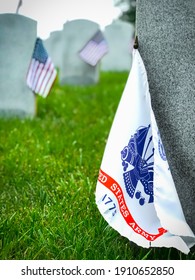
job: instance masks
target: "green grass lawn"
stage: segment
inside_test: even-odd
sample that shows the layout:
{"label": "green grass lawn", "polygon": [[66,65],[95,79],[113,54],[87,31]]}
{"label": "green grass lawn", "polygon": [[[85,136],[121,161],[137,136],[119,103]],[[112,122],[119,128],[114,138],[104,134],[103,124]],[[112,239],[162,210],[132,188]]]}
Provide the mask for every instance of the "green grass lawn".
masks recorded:
{"label": "green grass lawn", "polygon": [[95,191],[98,174],[106,142],[116,109],[125,85],[128,73],[101,73],[100,79],[97,85],[83,87],[59,86],[57,81],[46,99],[37,96],[37,116],[33,119],[0,119],[0,193],[0,259],[16,260],[20,259],[25,260],[35,259],[56,260],[110,260],[151,259],[195,259],[195,252],[185,255],[174,249],[158,248],[144,249],[132,243],[110,227],[99,212],[95,203]]}

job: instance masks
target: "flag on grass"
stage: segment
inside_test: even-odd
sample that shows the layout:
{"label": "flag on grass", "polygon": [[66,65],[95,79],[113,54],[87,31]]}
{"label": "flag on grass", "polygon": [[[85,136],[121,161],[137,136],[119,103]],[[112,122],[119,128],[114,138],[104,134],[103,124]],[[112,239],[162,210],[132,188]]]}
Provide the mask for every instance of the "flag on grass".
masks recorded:
{"label": "flag on grass", "polygon": [[103,156],[95,193],[97,206],[100,212],[108,223],[123,236],[127,237],[131,241],[142,247],[173,247],[187,254],[189,250],[195,243],[195,236],[186,222],[169,167],[161,138],[152,108],[146,71],[141,57],[138,50],[133,49],[133,64],[111,128]]}
{"label": "flag on grass", "polygon": [[30,89],[43,97],[45,97],[48,95],[57,74],[57,72],[45,48],[44,48],[42,40],[39,38],[36,39],[34,50],[27,74],[26,82]]}
{"label": "flag on grass", "polygon": [[108,51],[108,46],[106,41],[101,31],[100,30],[95,33],[95,34],[87,43],[79,52],[81,59],[92,66],[95,66],[102,58]]}

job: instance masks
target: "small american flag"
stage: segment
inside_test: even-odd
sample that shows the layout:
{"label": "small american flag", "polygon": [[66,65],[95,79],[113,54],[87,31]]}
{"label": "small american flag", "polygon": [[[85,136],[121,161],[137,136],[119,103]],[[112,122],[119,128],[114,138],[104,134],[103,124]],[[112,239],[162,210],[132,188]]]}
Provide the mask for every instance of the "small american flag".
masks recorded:
{"label": "small american flag", "polygon": [[42,97],[46,97],[48,95],[53,83],[55,80],[57,73],[57,72],[48,54],[43,45],[42,39],[38,38],[36,40],[34,49],[32,57],[27,74],[27,76],[26,80],[27,84],[32,91],[42,96]]}
{"label": "small american flag", "polygon": [[93,66],[95,66],[99,61],[108,51],[108,46],[106,41],[101,31],[100,30],[95,33],[95,34],[87,43],[79,52],[80,57],[87,63]]}

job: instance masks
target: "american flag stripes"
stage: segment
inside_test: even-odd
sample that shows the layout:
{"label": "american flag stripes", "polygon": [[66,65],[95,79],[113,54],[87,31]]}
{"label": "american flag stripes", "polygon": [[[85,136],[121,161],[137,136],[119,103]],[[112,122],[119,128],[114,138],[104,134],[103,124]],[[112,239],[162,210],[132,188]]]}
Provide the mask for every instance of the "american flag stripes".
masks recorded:
{"label": "american flag stripes", "polygon": [[32,57],[27,74],[26,82],[30,89],[43,97],[47,97],[57,74],[57,72],[48,54],[43,45],[42,39],[38,38],[36,40],[34,49]]}
{"label": "american flag stripes", "polygon": [[82,60],[91,65],[91,66],[95,66],[99,61],[108,51],[108,45],[101,31],[99,29],[95,34],[86,44],[80,51],[79,54]]}

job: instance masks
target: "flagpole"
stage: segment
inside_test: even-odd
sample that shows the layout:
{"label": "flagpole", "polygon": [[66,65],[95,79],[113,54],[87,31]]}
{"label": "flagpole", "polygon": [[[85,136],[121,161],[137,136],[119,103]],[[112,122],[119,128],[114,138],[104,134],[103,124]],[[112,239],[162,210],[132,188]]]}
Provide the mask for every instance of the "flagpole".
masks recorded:
{"label": "flagpole", "polygon": [[19,0],[16,11],[16,14],[19,14],[19,10],[23,3],[22,4],[22,0]]}

